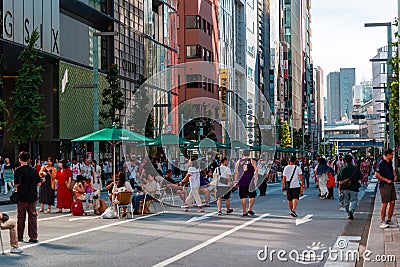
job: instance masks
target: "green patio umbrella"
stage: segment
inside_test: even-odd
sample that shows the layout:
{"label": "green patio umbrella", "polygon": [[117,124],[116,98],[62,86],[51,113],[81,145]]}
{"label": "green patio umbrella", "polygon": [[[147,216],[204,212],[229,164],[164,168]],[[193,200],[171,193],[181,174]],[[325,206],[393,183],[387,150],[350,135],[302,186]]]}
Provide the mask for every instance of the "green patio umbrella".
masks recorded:
{"label": "green patio umbrella", "polygon": [[237,140],[233,140],[231,143],[225,144],[232,149],[237,149],[235,150],[242,149],[250,149],[250,145],[249,145]]}
{"label": "green patio umbrella", "polygon": [[275,149],[275,147],[273,146],[262,145],[259,145],[251,147],[251,149],[249,150],[256,151],[274,151]]}
{"label": "green patio umbrella", "polygon": [[224,149],[229,148],[229,146],[220,142],[213,140],[209,138],[205,138],[199,142],[195,142],[195,144],[192,144],[184,148],[191,148],[189,149],[200,148],[219,148]]}
{"label": "green patio umbrella", "polygon": [[153,140],[145,143],[149,146],[169,145],[174,145],[187,146],[194,145],[197,143],[178,136],[177,135],[170,133],[166,133],[157,137]]}
{"label": "green patio umbrella", "polygon": [[98,131],[89,134],[72,140],[72,142],[80,142],[103,141],[107,141],[112,145],[113,149],[113,176],[115,180],[115,165],[116,167],[115,150],[116,146],[123,141],[149,142],[155,141],[153,139],[145,136],[131,131],[121,127],[114,124],[114,125],[108,127]]}

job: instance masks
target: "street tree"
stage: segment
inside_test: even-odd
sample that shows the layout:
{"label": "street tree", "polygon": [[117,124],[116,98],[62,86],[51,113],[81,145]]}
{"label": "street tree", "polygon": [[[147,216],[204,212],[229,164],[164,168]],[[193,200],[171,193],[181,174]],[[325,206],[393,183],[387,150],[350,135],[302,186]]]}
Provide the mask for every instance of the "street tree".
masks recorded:
{"label": "street tree", "polygon": [[284,122],[281,129],[280,129],[279,133],[280,147],[284,148],[291,147],[292,145],[291,139],[291,135],[290,128],[288,122]]}
{"label": "street tree", "polygon": [[103,98],[102,103],[104,110],[100,112],[101,122],[106,125],[115,123],[118,124],[120,123],[120,113],[125,107],[123,99],[123,95],[122,91],[120,87],[120,83],[118,75],[118,67],[115,63],[109,67],[106,73],[106,79],[110,87],[104,89],[102,93]]}
{"label": "street tree", "polygon": [[[393,78],[390,79],[389,86],[392,92],[392,96],[389,102],[389,115],[392,119],[394,127],[394,139],[399,140],[400,136],[400,132],[399,109],[399,63],[398,50],[394,49],[396,53],[389,62],[392,68],[393,72]],[[396,41],[391,45],[396,48],[397,48],[399,44],[399,33],[395,31],[395,35]],[[394,24],[397,28],[398,24],[398,20],[396,20]]]}
{"label": "street tree", "polygon": [[43,79],[42,75],[44,71],[43,67],[37,63],[41,58],[38,50],[35,45],[40,36],[38,32],[35,29],[29,37],[27,46],[21,53],[18,58],[21,63],[21,67],[18,71],[18,76],[16,80],[15,87],[12,92],[11,101],[12,104],[11,111],[12,122],[8,130],[11,132],[10,141],[20,145],[30,143],[39,139],[46,126],[44,110],[42,109],[43,105],[44,97],[39,91],[40,87],[43,83]]}

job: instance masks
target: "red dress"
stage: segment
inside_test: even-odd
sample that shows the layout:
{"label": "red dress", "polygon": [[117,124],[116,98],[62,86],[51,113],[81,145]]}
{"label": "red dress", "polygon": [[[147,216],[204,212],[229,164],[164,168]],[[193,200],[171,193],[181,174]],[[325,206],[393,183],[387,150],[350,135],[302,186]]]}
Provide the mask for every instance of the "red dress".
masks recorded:
{"label": "red dress", "polygon": [[57,193],[57,208],[62,209],[71,209],[72,201],[73,203],[72,193],[71,191],[67,189],[65,182],[71,177],[72,179],[72,174],[71,170],[68,168],[63,171],[58,170],[57,173],[58,186]]}

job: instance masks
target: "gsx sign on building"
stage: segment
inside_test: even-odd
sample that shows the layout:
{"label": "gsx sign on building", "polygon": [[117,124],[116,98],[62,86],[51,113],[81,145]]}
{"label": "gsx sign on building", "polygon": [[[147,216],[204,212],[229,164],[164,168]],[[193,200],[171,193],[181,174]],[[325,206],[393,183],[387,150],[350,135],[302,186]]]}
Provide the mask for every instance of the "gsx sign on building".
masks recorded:
{"label": "gsx sign on building", "polygon": [[2,0],[2,30],[1,34],[3,39],[9,41],[20,44],[26,45],[28,41],[28,38],[35,28],[40,34],[40,38],[38,41],[37,46],[44,52],[55,55],[60,55],[60,39],[59,35],[60,23],[60,14],[59,1],[47,0]]}

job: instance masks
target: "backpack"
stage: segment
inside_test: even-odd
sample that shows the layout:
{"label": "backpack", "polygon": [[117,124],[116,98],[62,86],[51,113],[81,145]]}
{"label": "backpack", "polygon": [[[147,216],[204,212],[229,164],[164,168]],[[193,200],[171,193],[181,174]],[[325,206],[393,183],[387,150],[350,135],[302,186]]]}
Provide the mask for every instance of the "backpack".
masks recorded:
{"label": "backpack", "polygon": [[82,203],[80,200],[75,200],[72,205],[71,207],[71,211],[73,216],[82,216],[84,213],[84,211]]}

